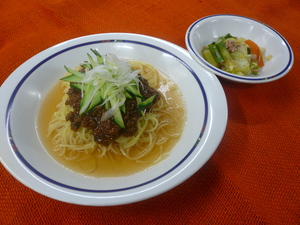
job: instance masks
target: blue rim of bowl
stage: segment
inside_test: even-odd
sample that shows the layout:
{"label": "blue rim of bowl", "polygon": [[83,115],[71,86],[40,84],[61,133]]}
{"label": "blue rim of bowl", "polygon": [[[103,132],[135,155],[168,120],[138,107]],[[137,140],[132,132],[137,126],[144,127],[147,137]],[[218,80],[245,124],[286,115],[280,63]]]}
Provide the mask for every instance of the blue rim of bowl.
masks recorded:
{"label": "blue rim of bowl", "polygon": [[[200,80],[196,74],[190,66],[177,56],[169,51],[157,46],[148,43],[137,41],[132,40],[114,39],[110,39],[106,40],[102,40],[86,42],[68,47],[61,50],[49,56],[35,65],[21,80],[17,85],[13,92],[8,104],[6,112],[6,127],[8,135],[10,145],[16,155],[23,164],[31,171],[38,176],[47,181],[58,186],[72,190],[93,193],[111,193],[115,192],[126,191],[144,186],[154,182],[160,179],[173,171],[181,165],[194,151],[198,145],[205,131],[206,126],[208,118],[208,102],[205,90]],[[39,67],[45,63],[49,60],[61,54],[71,50],[77,48],[84,46],[95,44],[102,44],[109,42],[121,42],[125,43],[141,45],[158,50],[164,53],[168,54],[172,56],[186,68],[192,75],[198,84],[203,96],[205,108],[204,119],[202,126],[199,133],[198,137],[193,146],[181,160],[177,164],[167,171],[160,175],[148,181],[135,185],[127,187],[117,189],[101,190],[96,190],[76,187],[59,182],[52,179],[43,174],[33,167],[22,155],[15,143],[12,132],[10,119],[12,107],[15,98],[19,90],[22,85],[31,74]]]}
{"label": "blue rim of bowl", "polygon": [[[194,22],[189,28],[187,32],[187,36],[188,46],[198,60],[206,66],[215,71],[224,75],[224,77],[231,77],[236,79],[239,80],[256,81],[269,80],[280,77],[280,76],[284,74],[290,70],[293,63],[293,55],[292,50],[289,44],[281,34],[271,27],[257,20],[248,17],[236,15],[228,14],[219,14],[217,15],[213,15],[205,17],[202,18]],[[236,75],[217,69],[206,61],[201,58],[197,52],[192,46],[190,40],[190,35],[193,29],[199,22],[212,17],[218,17],[220,16],[228,16],[244,18],[260,24],[270,29],[278,35],[286,45],[289,53],[289,59],[288,63],[284,69],[278,73],[269,77],[259,78],[251,77],[244,77]]]}

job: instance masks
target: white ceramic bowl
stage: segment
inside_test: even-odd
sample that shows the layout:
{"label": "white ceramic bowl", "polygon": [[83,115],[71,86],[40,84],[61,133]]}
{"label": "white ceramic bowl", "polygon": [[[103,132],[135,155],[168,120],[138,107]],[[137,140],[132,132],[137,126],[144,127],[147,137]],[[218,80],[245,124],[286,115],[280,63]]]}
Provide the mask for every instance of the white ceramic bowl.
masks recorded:
{"label": "white ceramic bowl", "polygon": [[[235,82],[252,83],[263,83],[276,80],[286,75],[292,67],[294,60],[292,49],[284,37],[275,30],[267,25],[253,19],[236,15],[231,15],[222,14],[218,15],[213,15],[202,18],[194,22],[187,30],[185,38],[186,46],[193,58],[209,71],[221,77]],[[201,53],[202,47],[209,44],[214,41],[216,41],[218,37],[225,35],[229,33],[233,36],[242,37],[253,40],[255,42],[261,47],[266,48],[266,55],[271,55],[274,57],[269,61],[267,61],[258,75],[254,75],[242,76],[231,74],[209,64],[203,57]]]}
{"label": "white ceramic bowl", "polygon": [[[0,89],[0,154],[2,163],[13,176],[30,188],[46,196],[62,201],[76,204],[101,206],[126,204],[150,198],[166,191],[181,183],[195,173],[213,154],[223,136],[227,122],[227,104],[223,90],[217,78],[211,73],[203,69],[192,59],[187,51],[182,48],[163,40],[143,35],[120,33],[112,33],[110,34],[99,34],[77,38],[57,45],[41,52],[24,63],[11,74]],[[148,62],[165,72],[179,85],[187,105],[187,122],[183,136],[168,158],[145,171],[125,177],[117,178],[95,178],[82,176],[64,168],[53,160],[47,153],[40,142],[36,128],[36,117],[40,103],[49,90],[65,72],[64,65],[74,67],[85,60],[90,48],[97,49],[101,54],[114,53],[119,57]]]}

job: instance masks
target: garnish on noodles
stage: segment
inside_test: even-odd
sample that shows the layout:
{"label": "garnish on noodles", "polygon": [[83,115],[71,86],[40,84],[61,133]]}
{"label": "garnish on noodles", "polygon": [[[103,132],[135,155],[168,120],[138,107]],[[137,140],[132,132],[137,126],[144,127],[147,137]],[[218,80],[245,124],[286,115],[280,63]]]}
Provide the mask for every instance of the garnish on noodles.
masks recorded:
{"label": "garnish on noodles", "polygon": [[94,140],[98,143],[106,146],[122,135],[127,136],[133,136],[137,130],[137,121],[140,116],[144,116],[146,112],[150,110],[151,106],[160,98],[159,92],[149,86],[147,80],[141,77],[138,70],[134,70],[128,62],[119,59],[113,54],[108,54],[102,57],[96,50],[92,50],[96,57],[95,61],[88,53],[89,63],[88,61],[81,65],[78,70],[73,70],[67,67],[64,68],[71,74],[61,79],[61,80],[70,82],[70,88],[68,92],[69,97],[66,104],[71,106],[74,110],[68,113],[66,120],[70,121],[72,130],[76,131],[82,126],[93,130],[94,136]]}

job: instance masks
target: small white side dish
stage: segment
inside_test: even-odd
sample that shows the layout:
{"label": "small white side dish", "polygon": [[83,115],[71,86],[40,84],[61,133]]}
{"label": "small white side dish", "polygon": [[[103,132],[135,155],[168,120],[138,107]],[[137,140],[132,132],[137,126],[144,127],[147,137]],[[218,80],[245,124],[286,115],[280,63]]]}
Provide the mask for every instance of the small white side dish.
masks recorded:
{"label": "small white side dish", "polygon": [[[187,30],[185,38],[186,46],[191,56],[207,70],[225,79],[237,82],[248,83],[263,83],[273,81],[283,77],[289,72],[292,67],[294,60],[293,52],[289,44],[279,32],[269,26],[258,21],[244,16],[220,14],[221,15],[213,15],[202,18],[194,22]],[[203,47],[217,40],[218,37],[224,36],[229,33],[233,36],[240,37],[252,40],[261,47],[266,48],[266,55],[272,55],[273,57],[270,61],[266,61],[264,66],[258,75],[241,76],[229,73],[211,65],[202,56],[201,51]]]}
{"label": "small white side dish", "polygon": [[[186,180],[205,164],[217,148],[223,136],[227,122],[227,103],[223,89],[215,75],[203,69],[192,59],[187,51],[180,47],[166,41],[152,37],[142,35],[122,33],[109,33],[86,36],[70,40],[47,49],[31,58],[14,71],[3,84],[0,90],[0,154],[1,162],[12,175],[26,186],[44,195],[54,199],[75,204],[101,206],[125,204],[143,200],[160,194],[172,188]],[[80,175],[66,169],[57,163],[49,156],[39,140],[36,125],[36,118],[40,103],[49,90],[65,73],[64,65],[75,67],[86,59],[86,55],[92,47],[102,54],[113,53],[122,58],[144,61],[153,65],[161,70],[177,83],[183,94],[187,107],[187,121],[184,133],[178,144],[173,150],[169,157],[156,165],[142,172],[125,177],[117,178],[94,178]]]}

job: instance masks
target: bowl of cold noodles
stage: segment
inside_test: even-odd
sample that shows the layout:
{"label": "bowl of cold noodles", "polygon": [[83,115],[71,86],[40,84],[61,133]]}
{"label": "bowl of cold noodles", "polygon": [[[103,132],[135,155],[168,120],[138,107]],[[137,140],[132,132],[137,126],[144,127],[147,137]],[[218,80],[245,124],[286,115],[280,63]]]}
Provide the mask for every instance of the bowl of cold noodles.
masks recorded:
{"label": "bowl of cold noodles", "polygon": [[236,15],[231,15],[221,14],[219,15],[213,15],[202,18],[194,22],[187,30],[185,40],[187,48],[194,59],[206,69],[224,79],[236,82],[249,83],[263,83],[273,81],[283,77],[289,72],[292,67],[294,60],[293,52],[289,44],[281,34],[269,26],[254,19]]}
{"label": "bowl of cold noodles", "polygon": [[13,72],[2,85],[0,99],[1,146],[0,150],[1,162],[12,175],[25,185],[37,192],[54,199],[74,204],[100,206],[128,204],[147,199],[167,191],[183,182],[199,170],[215,151],[224,134],[227,121],[227,104],[223,90],[217,78],[211,73],[203,69],[194,61],[186,50],[169,42],[149,36],[123,33],[107,33],[81,37],[67,41],[47,49],[32,57]]}

